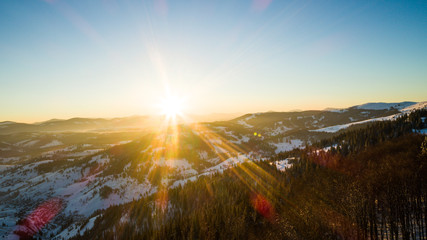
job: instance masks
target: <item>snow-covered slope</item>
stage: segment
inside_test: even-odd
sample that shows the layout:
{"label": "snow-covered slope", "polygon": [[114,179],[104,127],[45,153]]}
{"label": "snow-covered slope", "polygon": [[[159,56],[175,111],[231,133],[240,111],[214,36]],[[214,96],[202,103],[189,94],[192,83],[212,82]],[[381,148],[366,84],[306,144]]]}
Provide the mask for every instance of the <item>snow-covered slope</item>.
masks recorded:
{"label": "snow-covered slope", "polygon": [[397,114],[393,115],[385,117],[375,118],[362,121],[348,123],[339,125],[331,126],[319,129],[311,130],[309,131],[314,132],[321,132],[334,133],[347,128],[354,125],[363,124],[371,122],[380,121],[393,120],[397,118],[401,114]]}
{"label": "snow-covered slope", "polygon": [[396,109],[400,110],[416,104],[416,102],[412,102],[406,101],[407,102],[391,103],[378,102],[374,103],[368,103],[360,105],[354,106],[359,109],[372,110],[384,110],[393,108]]}
{"label": "snow-covered slope", "polygon": [[400,110],[401,112],[405,112],[405,113],[419,109],[426,109],[427,107],[427,101],[423,101],[425,102],[419,102],[406,107]]}
{"label": "snow-covered slope", "polygon": [[413,102],[403,102],[399,103],[369,103],[361,105],[355,107],[359,109],[372,110],[378,110],[391,109],[393,108],[399,110],[400,113],[394,114],[388,116],[376,118],[369,119],[361,121],[354,122],[343,124],[331,126],[313,130],[309,130],[312,132],[321,132],[334,133],[347,128],[354,125],[362,124],[377,121],[382,121],[393,120],[403,115],[415,110],[427,108],[427,102],[421,102],[417,103]]}

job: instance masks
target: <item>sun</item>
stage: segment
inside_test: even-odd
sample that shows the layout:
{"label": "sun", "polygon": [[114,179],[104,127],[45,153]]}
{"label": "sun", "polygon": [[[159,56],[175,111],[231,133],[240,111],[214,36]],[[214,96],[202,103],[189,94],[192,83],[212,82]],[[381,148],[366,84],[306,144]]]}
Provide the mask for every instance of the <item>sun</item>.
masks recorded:
{"label": "sun", "polygon": [[161,114],[164,115],[169,118],[175,118],[182,115],[183,107],[184,109],[184,104],[183,99],[179,98],[175,96],[169,96],[161,100],[160,106],[161,110]]}

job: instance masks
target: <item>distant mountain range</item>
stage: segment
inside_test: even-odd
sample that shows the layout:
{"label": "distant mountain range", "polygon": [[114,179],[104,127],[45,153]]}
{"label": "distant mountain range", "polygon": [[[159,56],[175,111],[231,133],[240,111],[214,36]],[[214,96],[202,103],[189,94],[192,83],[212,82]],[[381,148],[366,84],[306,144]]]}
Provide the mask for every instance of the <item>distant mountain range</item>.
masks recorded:
{"label": "distant mountain range", "polygon": [[[0,135],[23,132],[82,132],[89,131],[98,132],[121,131],[143,131],[160,125],[163,120],[163,116],[133,116],[129,117],[115,118],[110,119],[104,118],[73,118],[65,120],[61,119],[52,119],[47,121],[30,124],[8,121],[0,122]],[[375,103],[368,103],[351,107],[344,109],[338,109],[328,108],[324,110],[304,111],[278,112],[271,111],[264,113],[256,113],[254,119],[258,116],[263,116],[260,118],[271,117],[274,119],[280,119],[281,117],[299,115],[302,117],[308,114],[314,114],[335,112],[348,113],[346,114],[341,114],[334,119],[329,119],[330,122],[323,122],[323,125],[334,124],[342,124],[347,123],[345,120],[352,122],[356,120],[364,120],[377,117],[382,117],[388,114],[395,113],[406,108],[421,108],[426,105],[426,102],[406,102],[396,103],[385,103],[381,102]],[[224,114],[216,113],[205,115],[190,115],[185,119],[191,122],[202,122],[225,121],[236,118],[237,121],[244,122],[249,115],[238,116],[242,114]],[[364,111],[356,111],[358,110],[375,110],[371,114]]]}
{"label": "distant mountain range", "polygon": [[[143,131],[154,127],[158,127],[164,120],[164,116],[133,116],[129,117],[115,118],[110,119],[104,118],[73,118],[65,120],[61,119],[53,119],[46,121],[34,123],[22,123],[10,121],[6,121],[0,122],[0,134],[7,134],[23,132],[80,132],[89,131],[98,132],[121,131]],[[192,115],[186,116],[186,121],[195,122],[222,121],[231,119],[237,117],[242,114],[225,114],[213,113],[215,114],[199,115]],[[179,122],[183,122],[182,118]]]}

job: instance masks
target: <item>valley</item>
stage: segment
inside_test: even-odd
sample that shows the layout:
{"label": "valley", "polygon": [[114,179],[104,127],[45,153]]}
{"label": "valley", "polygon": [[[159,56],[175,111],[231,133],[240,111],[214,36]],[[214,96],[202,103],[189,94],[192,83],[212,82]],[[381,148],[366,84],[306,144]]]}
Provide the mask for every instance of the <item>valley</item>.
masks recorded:
{"label": "valley", "polygon": [[[282,171],[286,171],[298,159],[285,157],[286,153],[298,148],[302,150],[315,143],[338,136],[344,132],[362,128],[370,123],[393,120],[415,111],[426,108],[427,103],[404,102],[393,104],[368,104],[336,110],[293,112],[273,112],[250,114],[226,121],[166,125],[158,131],[151,130],[123,131],[119,129],[110,129],[104,132],[105,126],[98,124],[85,131],[89,126],[73,131],[65,131],[68,127],[61,121],[51,125],[54,132],[46,130],[43,126],[20,129],[15,126],[19,123],[1,122],[0,137],[1,148],[0,153],[0,200],[1,238],[10,239],[20,236],[48,236],[52,239],[69,239],[90,230],[98,216],[97,212],[116,206],[147,198],[168,190],[182,187],[201,178],[216,176],[244,164],[272,161],[271,165]],[[40,219],[40,212],[47,211],[45,205],[55,203],[55,211]],[[336,149],[337,143],[324,147],[325,151],[329,151],[332,145]],[[426,131],[422,128],[417,130],[412,131]],[[84,122],[93,122],[90,118]],[[425,122],[425,116],[420,121]],[[28,129],[38,129],[29,132]],[[128,125],[121,125],[126,129]]]}

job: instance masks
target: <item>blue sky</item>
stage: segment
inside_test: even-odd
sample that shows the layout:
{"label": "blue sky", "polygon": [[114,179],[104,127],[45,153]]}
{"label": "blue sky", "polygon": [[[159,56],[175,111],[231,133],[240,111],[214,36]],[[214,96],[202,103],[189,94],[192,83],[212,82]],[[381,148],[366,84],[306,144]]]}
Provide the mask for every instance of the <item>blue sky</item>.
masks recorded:
{"label": "blue sky", "polygon": [[187,99],[187,113],[195,114],[270,111],[285,111],[295,109],[322,109],[328,107],[345,107],[371,101],[426,101],[427,92],[427,1],[284,1],[272,0],[236,1],[109,1],[22,1],[2,0],[0,4],[0,115],[0,119],[28,122],[46,120],[52,118],[89,117],[110,117],[157,113],[156,104],[169,93]]}

